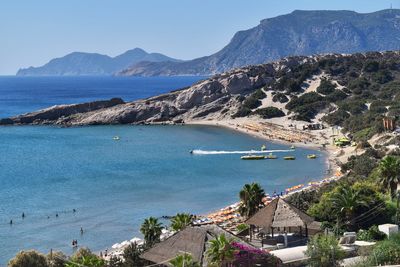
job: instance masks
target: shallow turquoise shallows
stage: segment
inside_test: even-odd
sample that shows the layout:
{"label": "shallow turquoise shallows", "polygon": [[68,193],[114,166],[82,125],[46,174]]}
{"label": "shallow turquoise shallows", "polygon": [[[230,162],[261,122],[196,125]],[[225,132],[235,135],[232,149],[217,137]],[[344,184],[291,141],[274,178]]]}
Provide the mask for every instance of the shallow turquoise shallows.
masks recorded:
{"label": "shallow turquoise shallows", "polygon": [[[20,127],[0,127],[0,266],[20,250],[34,248],[46,253],[52,248],[69,254],[73,252],[70,244],[73,239],[77,239],[79,245],[89,247],[95,251],[111,247],[114,243],[140,236],[139,227],[144,218],[151,216],[173,215],[178,212],[187,212],[201,214],[223,207],[238,200],[238,192],[245,183],[258,182],[270,193],[298,184],[321,178],[326,168],[326,159],[322,154],[315,160],[306,159],[307,154],[316,152],[298,148],[294,153],[276,153],[280,158],[276,160],[246,161],[240,159],[240,154],[202,155],[193,155],[188,152],[193,149],[212,150],[240,150],[259,149],[265,141],[217,127],[194,126],[103,126],[68,128],[24,126]],[[288,149],[285,145],[267,143],[267,149]],[[295,155],[297,159],[293,161],[284,161],[281,157],[287,154]],[[120,136],[120,141],[113,140],[113,136]],[[80,227],[84,228],[84,235],[80,235]],[[8,224],[12,218],[13,225]],[[21,218],[22,213],[27,216]]]}

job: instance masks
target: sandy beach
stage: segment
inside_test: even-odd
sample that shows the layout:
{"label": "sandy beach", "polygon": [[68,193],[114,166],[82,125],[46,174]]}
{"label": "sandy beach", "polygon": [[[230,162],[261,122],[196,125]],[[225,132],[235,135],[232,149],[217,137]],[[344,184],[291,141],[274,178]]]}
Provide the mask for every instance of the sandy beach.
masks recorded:
{"label": "sandy beach", "polygon": [[363,152],[360,150],[357,151],[355,147],[348,146],[350,147],[339,148],[333,144],[333,138],[344,136],[330,127],[320,130],[303,130],[303,126],[304,126],[310,123],[299,121],[289,120],[285,117],[266,120],[261,119],[257,117],[252,117],[250,118],[239,118],[227,120],[199,120],[186,122],[186,124],[199,125],[209,125],[229,128],[229,129],[267,140],[273,142],[318,150],[326,153],[328,160],[328,170],[332,173],[338,169],[341,164],[347,162],[348,157],[356,153]]}
{"label": "sandy beach", "polygon": [[[325,184],[338,180],[342,177],[340,170],[339,165],[346,162],[349,156],[355,153],[356,147],[350,147],[339,148],[333,145],[332,138],[343,136],[339,133],[333,134],[331,127],[320,130],[303,130],[303,125],[308,124],[303,122],[287,120],[287,118],[281,118],[266,120],[254,117],[255,118],[240,118],[228,120],[200,120],[185,122],[188,125],[202,125],[223,127],[273,142],[311,149],[319,150],[327,155],[327,177],[318,181],[311,182],[307,185],[295,185],[291,188],[287,189],[282,197],[287,197],[294,193],[306,190],[314,190]],[[215,223],[235,233],[236,226],[244,221],[238,213],[239,202],[237,202],[226,206],[218,210],[210,211],[210,214],[199,215],[200,219],[195,222],[198,224],[204,224]],[[124,248],[131,242],[123,241],[122,243],[114,245],[109,254],[119,256],[122,254]],[[267,196],[265,199],[265,204],[272,200],[275,196]],[[163,234],[163,238],[170,236],[173,232],[167,231]],[[139,240],[135,237],[134,240]]]}

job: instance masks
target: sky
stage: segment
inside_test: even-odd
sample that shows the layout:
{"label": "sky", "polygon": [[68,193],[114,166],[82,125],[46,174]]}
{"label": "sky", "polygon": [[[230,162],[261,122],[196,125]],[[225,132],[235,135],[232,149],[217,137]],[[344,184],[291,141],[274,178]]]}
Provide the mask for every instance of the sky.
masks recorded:
{"label": "sky", "polygon": [[223,48],[237,31],[255,27],[263,19],[289,13],[295,10],[351,10],[364,13],[390,8],[400,8],[400,0],[274,0],[55,0],[0,0],[0,75],[14,75],[19,68],[43,65],[53,58],[63,56],[74,51],[93,52],[115,56],[138,46],[149,52],[158,52],[180,59],[190,59],[211,54]]}

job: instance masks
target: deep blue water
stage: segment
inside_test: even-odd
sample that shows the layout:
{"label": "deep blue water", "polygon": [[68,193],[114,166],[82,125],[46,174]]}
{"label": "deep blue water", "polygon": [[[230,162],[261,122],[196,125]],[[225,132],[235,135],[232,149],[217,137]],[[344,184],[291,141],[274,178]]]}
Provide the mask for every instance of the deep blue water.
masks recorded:
{"label": "deep blue water", "polygon": [[[46,253],[52,248],[69,254],[73,252],[70,246],[71,239],[78,239],[80,246],[88,246],[94,251],[109,248],[115,243],[140,235],[138,229],[144,218],[151,216],[173,215],[178,212],[205,213],[225,206],[238,200],[238,192],[245,182],[260,182],[267,192],[280,191],[290,186],[321,178],[326,167],[324,155],[315,160],[307,160],[306,155],[312,151],[298,148],[293,154],[298,158],[294,161],[275,160],[255,161],[241,161],[239,155],[190,155],[190,149],[215,150],[241,150],[258,149],[265,141],[225,129],[201,126],[103,126],[66,128],[30,126],[18,127],[0,127],[0,266],[22,249],[37,249]],[[0,78],[1,108],[4,114],[14,114],[31,110],[32,106],[45,107],[49,103],[56,104],[121,96],[127,100],[150,95],[187,85],[189,77],[183,78],[163,78],[116,81],[113,89],[113,82],[106,79],[101,83],[84,79],[84,85],[71,86],[71,80],[57,81],[53,78],[46,82],[46,78],[34,78],[29,82],[23,78],[7,78],[6,82]],[[27,88],[41,88],[41,95],[47,95],[45,102]],[[267,143],[268,149],[287,149],[285,145]],[[64,83],[65,93],[60,88],[54,96],[50,84],[57,84],[58,89]],[[17,89],[8,94],[4,84],[10,84]],[[151,91],[149,84],[161,84],[156,91]],[[114,135],[121,136],[121,141],[111,140]],[[80,226],[85,229],[84,236],[79,235]],[[47,90],[40,86],[38,81],[46,86]],[[148,90],[140,89],[143,83]],[[137,97],[131,90],[140,92]],[[26,219],[20,218],[24,211]],[[13,226],[8,224],[12,218]],[[122,89],[119,84],[126,84]]]}
{"label": "deep blue water", "polygon": [[120,97],[127,101],[145,98],[167,92],[190,85],[199,80],[206,77],[195,77],[191,76],[183,77],[153,77],[149,78],[145,77],[30,77],[0,76],[0,118],[12,116],[44,108],[58,104],[66,104],[79,103],[96,100],[110,99],[114,97]]}

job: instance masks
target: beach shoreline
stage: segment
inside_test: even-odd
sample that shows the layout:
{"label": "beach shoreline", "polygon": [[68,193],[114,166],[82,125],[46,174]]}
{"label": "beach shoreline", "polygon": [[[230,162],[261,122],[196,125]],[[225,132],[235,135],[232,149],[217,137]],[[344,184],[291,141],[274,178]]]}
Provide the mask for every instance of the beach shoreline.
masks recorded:
{"label": "beach shoreline", "polygon": [[[198,125],[222,127],[233,131],[242,133],[274,143],[310,149],[319,151],[327,156],[327,169],[331,171],[338,169],[340,165],[347,162],[348,157],[352,155],[354,149],[339,149],[326,137],[330,129],[316,130],[312,131],[308,130],[304,130],[308,137],[309,140],[312,134],[312,139],[305,142],[293,141],[281,139],[274,139],[267,136],[261,130],[251,130],[253,128],[245,127],[248,123],[257,125],[263,122],[259,119],[251,119],[247,118],[245,119],[219,120],[197,120],[184,122],[187,125]],[[287,132],[288,136],[289,136],[295,131],[295,134],[298,134],[299,130],[295,130],[287,126],[288,124],[282,123],[284,120],[269,120],[267,125],[273,125],[282,129],[280,130]],[[297,128],[302,127],[303,123],[297,123]],[[264,124],[264,132],[269,130]],[[338,157],[339,152],[343,153]],[[291,124],[296,122],[290,121]]]}
{"label": "beach shoreline", "polygon": [[[286,191],[282,197],[287,197],[298,192],[310,190],[316,190],[323,185],[338,180],[343,176],[340,172],[340,163],[345,163],[352,150],[347,150],[340,156],[341,160],[338,159],[337,154],[338,148],[331,144],[325,136],[330,129],[312,131],[306,130],[301,130],[302,131],[306,131],[307,141],[303,142],[286,140],[284,139],[272,139],[262,133],[265,131],[270,129],[256,130],[244,126],[249,123],[255,124],[259,124],[260,120],[249,120],[247,117],[246,120],[238,120],[234,119],[230,120],[204,120],[186,121],[183,125],[195,125],[212,126],[225,128],[233,131],[238,132],[275,143],[287,145],[292,145],[303,148],[317,150],[326,155],[327,161],[326,159],[327,172],[323,175],[325,178],[310,182],[306,185],[293,185],[292,191]],[[209,211],[208,214],[198,215],[202,218],[209,218],[217,215],[214,214],[227,212],[227,211],[232,209],[232,213],[229,213],[234,219],[238,217],[236,209],[239,202],[229,204],[217,210]],[[282,127],[281,130],[287,132],[289,139],[292,134],[297,135],[299,134],[299,130],[293,130],[281,124],[276,124],[276,127]],[[110,251],[110,255],[121,255],[123,250],[123,245],[121,248],[115,249]],[[205,220],[204,224],[213,223],[219,224],[214,221]],[[170,232],[165,235],[166,238],[174,233]],[[274,127],[273,123],[269,122],[273,127]]]}

